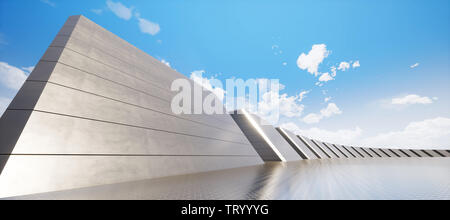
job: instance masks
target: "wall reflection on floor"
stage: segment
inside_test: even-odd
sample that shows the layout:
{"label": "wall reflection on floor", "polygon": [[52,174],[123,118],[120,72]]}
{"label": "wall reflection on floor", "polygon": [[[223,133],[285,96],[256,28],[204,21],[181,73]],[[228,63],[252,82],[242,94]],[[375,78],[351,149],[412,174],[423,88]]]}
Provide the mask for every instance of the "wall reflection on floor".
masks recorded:
{"label": "wall reflection on floor", "polygon": [[92,187],[59,192],[54,192],[15,198],[12,199],[178,199],[183,200],[212,199],[230,200],[245,199],[258,200],[277,199],[450,199],[450,158],[378,158],[376,159],[351,159],[315,160],[285,163],[274,162],[256,166],[156,179]]}

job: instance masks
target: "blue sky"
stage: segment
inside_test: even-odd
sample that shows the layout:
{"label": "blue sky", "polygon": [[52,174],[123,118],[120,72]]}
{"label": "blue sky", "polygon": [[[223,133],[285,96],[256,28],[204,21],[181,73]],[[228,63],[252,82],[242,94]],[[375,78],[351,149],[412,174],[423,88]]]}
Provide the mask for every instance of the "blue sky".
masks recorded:
{"label": "blue sky", "polygon": [[[380,146],[391,145],[450,147],[450,69],[449,65],[450,45],[450,2],[446,0],[386,0],[376,1],[350,0],[292,1],[242,0],[213,1],[209,0],[167,1],[115,0],[82,1],[52,0],[1,0],[0,5],[0,76],[0,109],[4,109],[17,91],[17,86],[10,86],[14,79],[19,80],[29,73],[23,67],[32,67],[36,64],[68,16],[82,14],[107,29],[156,58],[170,63],[171,67],[188,76],[195,71],[204,71],[203,77],[223,80],[233,77],[246,79],[253,78],[278,78],[285,88],[282,92],[289,107],[287,111],[295,111],[295,116],[283,116],[279,124],[299,133],[327,141],[342,143],[357,143]],[[338,70],[333,77],[331,67],[338,68],[345,61],[351,68]],[[319,78],[327,72],[332,80],[320,83]],[[324,59],[319,63],[298,58],[302,54],[314,60]],[[307,69],[318,65],[314,75]],[[16,74],[10,81],[7,74]],[[325,53],[312,49],[314,45]],[[300,98],[299,94],[306,91],[304,96]],[[352,67],[357,60],[360,65]]]}

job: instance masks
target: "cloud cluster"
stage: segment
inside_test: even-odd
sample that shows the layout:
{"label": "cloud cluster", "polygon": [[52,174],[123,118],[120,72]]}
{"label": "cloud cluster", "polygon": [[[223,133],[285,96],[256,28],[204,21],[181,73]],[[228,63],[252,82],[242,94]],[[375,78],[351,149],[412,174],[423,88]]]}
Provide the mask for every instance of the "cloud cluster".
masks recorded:
{"label": "cloud cluster", "polygon": [[272,45],[272,50],[275,56],[282,54],[283,52],[279,47],[278,45]]}
{"label": "cloud cluster", "polygon": [[[123,4],[120,2],[115,2],[111,0],[107,0],[106,2],[107,8],[111,11],[118,17],[125,20],[129,20],[133,17],[133,13],[136,18],[137,18],[138,22],[138,25],[142,33],[149,34],[153,36],[159,33],[160,32],[160,28],[159,24],[143,18],[141,17],[140,13],[136,12],[134,14],[134,7],[128,7]],[[97,14],[101,14],[103,10],[99,9],[94,9],[93,12]]]}
{"label": "cloud cluster", "polygon": [[49,0],[41,0],[41,2],[46,4],[52,7],[56,7],[56,4],[53,2]]}
{"label": "cloud cluster", "polygon": [[339,144],[354,145],[360,147],[378,147],[395,148],[430,149],[448,149],[450,146],[450,118],[442,117],[436,117],[438,118],[427,119],[422,121],[410,122],[403,130],[381,133],[377,135],[368,137],[363,137],[363,131],[361,128],[357,127],[353,129],[344,129],[333,131],[317,128],[302,129],[294,123],[287,123],[280,125],[280,126],[297,134],[322,141]]}
{"label": "cloud cluster", "polygon": [[216,85],[216,82],[213,82],[218,80],[213,77],[209,78],[202,77],[205,72],[205,70],[198,70],[191,72],[190,79],[191,79],[196,83],[200,85],[205,89],[215,94],[220,100],[224,100],[225,94],[226,93],[224,89],[218,86],[214,86]]}
{"label": "cloud cluster", "polygon": [[349,69],[350,67],[350,63],[346,62],[341,62],[339,65],[339,67],[337,69],[341,71],[345,71]]}
{"label": "cloud cluster", "polygon": [[29,73],[31,73],[33,71],[35,67],[33,66],[29,66],[31,67],[22,67],[21,69]]}
{"label": "cloud cluster", "polygon": [[410,68],[413,69],[419,66],[421,64],[417,63],[416,63],[412,65],[411,64]]}
{"label": "cloud cluster", "polygon": [[273,112],[278,108],[280,115],[291,118],[294,117],[298,117],[302,115],[304,107],[300,102],[303,98],[300,94],[296,96],[289,96],[285,93],[280,95],[278,92],[270,91],[262,95],[262,97],[258,103],[258,115],[263,117]]}
{"label": "cloud cluster", "polygon": [[9,88],[14,90],[18,90],[23,84],[27,78],[27,72],[26,72],[19,68],[12,66],[5,62],[0,62],[0,83]]}
{"label": "cloud cluster", "polygon": [[[396,105],[406,105],[421,104],[425,105],[426,104],[432,104],[434,100],[428,97],[422,97],[418,95],[412,94],[411,95],[407,95],[403,97],[397,98],[393,98],[391,102],[391,104]],[[435,99],[437,99],[436,97]]]}
{"label": "cloud cluster", "polygon": [[[273,118],[273,113],[277,112],[282,116],[290,118],[299,117],[303,114],[304,106],[301,102],[306,96],[310,91],[302,91],[294,96],[289,96],[288,94],[279,92],[285,88],[285,85],[279,83],[276,85],[278,89],[274,91],[273,85],[264,93],[259,98],[258,102],[255,107],[252,102],[245,105],[249,111],[265,119],[270,122],[277,123],[277,117]],[[269,79],[262,78],[257,80],[259,86],[267,89]],[[248,100],[245,101],[248,102]]]}
{"label": "cloud cluster", "polygon": [[335,79],[338,70],[341,71],[346,71],[352,68],[357,68],[361,66],[359,60],[355,61],[345,62],[346,61],[340,62],[339,66],[330,66],[330,72],[332,73],[327,72],[323,73],[319,72],[319,68],[320,64],[324,61],[324,59],[328,57],[331,51],[327,50],[327,46],[324,44],[316,44],[312,46],[312,48],[307,54],[303,53],[298,57],[297,62],[297,66],[302,70],[306,70],[310,73],[317,77],[320,75],[319,80],[315,85],[321,87],[327,82]]}
{"label": "cloud cluster", "polygon": [[106,3],[107,7],[117,16],[122,19],[126,20],[130,20],[132,18],[133,12],[133,7],[127,7],[121,3],[119,2],[114,2],[110,0],[107,0]]}
{"label": "cloud cluster", "polygon": [[138,18],[139,21],[139,25],[141,32],[146,33],[151,35],[155,35],[160,32],[160,28],[159,24],[152,22],[148,20],[142,18]]}
{"label": "cloud cluster", "polygon": [[338,115],[343,113],[335,103],[329,103],[327,107],[319,111],[321,112],[317,114],[315,113],[313,113],[309,114],[302,119],[303,122],[309,124],[314,124],[319,123],[322,119],[331,117],[334,115]]}
{"label": "cloud cluster", "polygon": [[3,115],[4,111],[5,111],[12,100],[8,98],[0,97],[0,118]]}
{"label": "cloud cluster", "polygon": [[339,144],[354,144],[355,140],[361,137],[363,131],[361,128],[357,127],[353,129],[343,129],[335,131],[331,131],[314,127],[309,129],[300,129],[296,124],[292,123],[286,123],[279,126],[282,127],[293,132],[293,133],[297,134],[322,141]]}
{"label": "cloud cluster", "polygon": [[330,53],[327,49],[325,44],[315,44],[317,45],[313,45],[311,50],[310,50],[308,54],[303,53],[298,57],[297,61],[297,65],[300,69],[305,70],[306,70],[310,73],[316,75],[314,76],[318,76],[319,72],[318,70],[319,66],[323,61]]}
{"label": "cloud cluster", "polygon": [[387,146],[395,148],[446,148],[450,147],[450,118],[438,117],[437,118],[414,122],[409,123],[403,130],[384,133],[362,140],[362,144],[369,146],[381,146],[379,147]]}
{"label": "cloud cluster", "polygon": [[139,13],[137,13],[136,16],[139,22],[139,27],[142,33],[144,33],[149,34],[153,36],[159,33],[160,32],[160,28],[159,24],[156,23],[143,18],[141,18]]}
{"label": "cloud cluster", "polygon": [[[267,120],[275,112],[279,112],[280,115],[290,118],[297,117],[301,117],[305,106],[300,103],[310,91],[303,91],[298,94],[299,95],[291,96],[285,93],[281,94],[277,91],[272,90],[271,88],[260,96],[257,103],[250,103],[248,97],[229,97],[225,98],[226,92],[223,88],[215,86],[219,81],[213,77],[209,78],[203,77],[204,70],[192,71],[190,77],[193,81],[202,86],[207,90],[212,92],[221,99],[231,103],[225,103],[225,105],[229,111],[234,110],[235,106],[232,104],[239,101],[245,105],[238,108],[244,107],[249,111]],[[264,82],[268,82],[268,79],[257,79],[256,82],[259,82],[259,86],[264,86]],[[279,90],[283,90],[285,86],[279,83],[278,86]]]}
{"label": "cloud cluster", "polygon": [[101,15],[103,13],[103,9],[91,9],[91,12],[96,13],[94,14]]}
{"label": "cloud cluster", "polygon": [[328,73],[323,73],[319,78],[319,82],[327,82],[335,79],[327,72]]}
{"label": "cloud cluster", "polygon": [[161,62],[166,65],[166,66],[171,67],[170,63],[164,59],[161,59]]}
{"label": "cloud cluster", "polygon": [[319,111],[321,112],[317,114],[316,113],[312,113],[305,116],[302,120],[304,123],[309,124],[315,124],[319,123],[322,119],[332,117],[330,116],[342,114],[342,112],[339,108],[335,103],[329,103],[327,107]]}
{"label": "cloud cluster", "polygon": [[[8,63],[0,61],[0,82],[1,86],[5,87],[13,91],[16,91],[20,89],[27,78],[27,76],[34,68],[33,66],[29,67],[25,67],[19,68],[8,64]],[[9,104],[11,101],[11,99],[6,97],[0,97],[0,117],[6,109]]]}
{"label": "cloud cluster", "polygon": [[310,91],[310,90],[306,91],[303,91],[299,93],[299,97],[298,101],[301,102],[305,97],[306,99],[306,95],[311,92]]}
{"label": "cloud cluster", "polygon": [[319,82],[326,82],[334,79],[337,75],[337,71],[341,71],[344,72],[352,68],[354,69],[360,67],[360,61],[358,60],[353,62],[354,61],[346,62],[345,61],[338,63],[340,64],[336,67],[337,66],[331,66],[330,69],[331,74],[327,73],[323,73],[321,77],[320,79],[319,77]]}

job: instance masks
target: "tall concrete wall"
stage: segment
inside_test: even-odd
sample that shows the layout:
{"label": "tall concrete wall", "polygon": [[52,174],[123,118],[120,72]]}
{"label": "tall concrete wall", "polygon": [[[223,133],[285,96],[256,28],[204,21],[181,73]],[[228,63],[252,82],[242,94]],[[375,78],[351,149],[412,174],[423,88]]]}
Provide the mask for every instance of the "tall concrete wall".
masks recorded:
{"label": "tall concrete wall", "polygon": [[111,33],[82,16],[72,16],[67,21],[41,59],[0,120],[0,197],[20,195],[84,187],[206,171],[262,164],[263,162],[229,114],[215,115],[174,115],[170,108],[171,99],[176,93],[169,91],[173,80],[185,77]]}

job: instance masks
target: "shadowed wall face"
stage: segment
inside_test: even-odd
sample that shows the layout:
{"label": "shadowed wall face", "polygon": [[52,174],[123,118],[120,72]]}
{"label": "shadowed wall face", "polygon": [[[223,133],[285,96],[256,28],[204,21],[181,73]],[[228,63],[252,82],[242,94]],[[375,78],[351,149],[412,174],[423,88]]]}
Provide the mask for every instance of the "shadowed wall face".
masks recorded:
{"label": "shadowed wall face", "polygon": [[176,94],[169,89],[173,80],[186,77],[178,73],[82,16],[72,16],[67,21],[41,59],[1,119],[0,124],[0,171],[0,197],[20,195],[139,180],[174,175],[254,165],[263,163],[261,159],[233,120],[229,115],[174,115],[170,108],[171,99]]}

